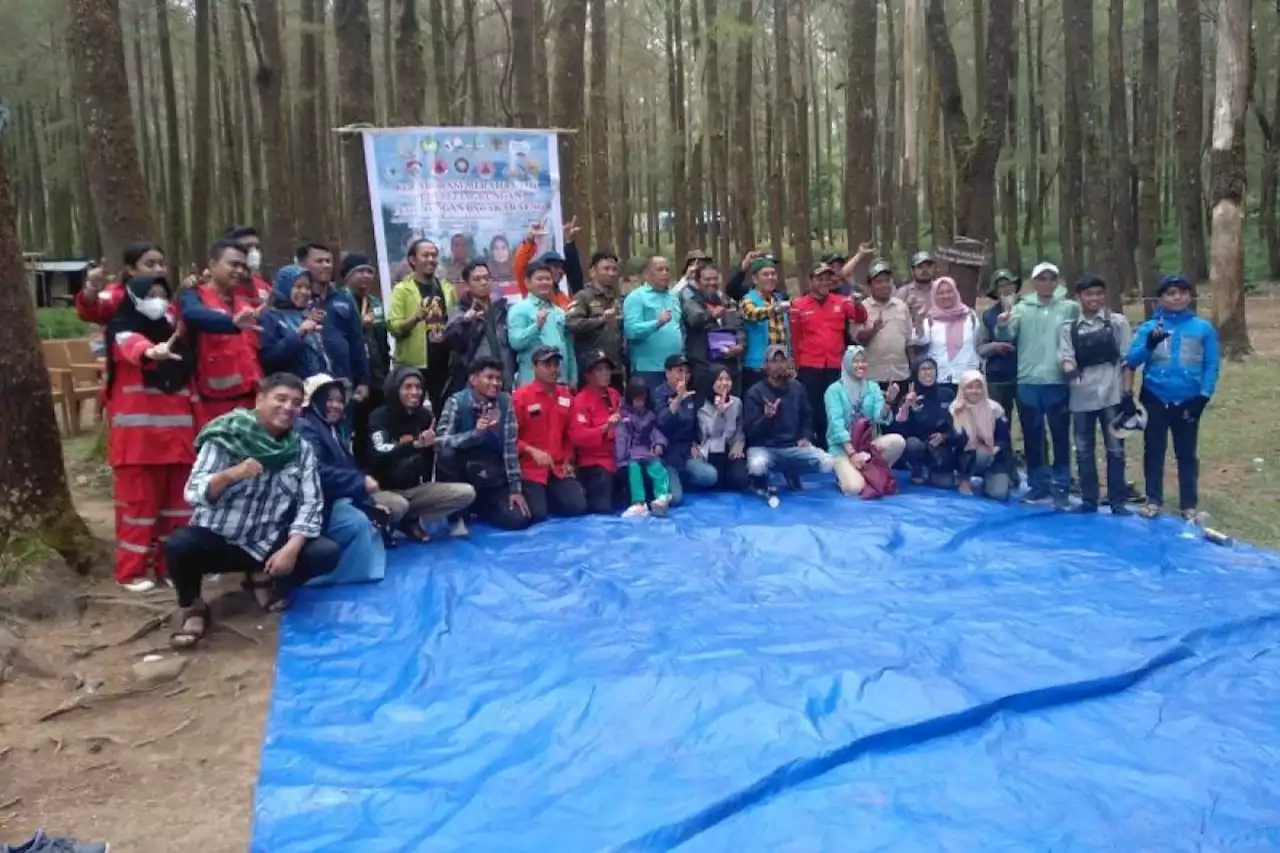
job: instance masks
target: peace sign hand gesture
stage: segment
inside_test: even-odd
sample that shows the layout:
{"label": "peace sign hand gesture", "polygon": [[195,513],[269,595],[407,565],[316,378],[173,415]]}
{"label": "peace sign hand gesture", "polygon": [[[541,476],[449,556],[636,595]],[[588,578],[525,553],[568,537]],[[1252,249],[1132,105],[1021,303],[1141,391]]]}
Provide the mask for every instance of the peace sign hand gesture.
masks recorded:
{"label": "peace sign hand gesture", "polygon": [[181,361],[182,357],[176,353],[172,352],[172,348],[181,334],[181,330],[177,330],[167,341],[155,345],[147,349],[144,353],[144,357],[153,361],[163,361],[168,360]]}

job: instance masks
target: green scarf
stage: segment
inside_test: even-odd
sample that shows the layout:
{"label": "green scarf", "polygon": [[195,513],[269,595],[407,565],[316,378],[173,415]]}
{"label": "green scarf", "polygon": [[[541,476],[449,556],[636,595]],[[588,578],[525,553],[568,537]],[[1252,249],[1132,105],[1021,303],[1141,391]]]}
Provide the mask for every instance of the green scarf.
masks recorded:
{"label": "green scarf", "polygon": [[249,458],[257,459],[266,470],[279,470],[298,459],[301,444],[297,435],[292,429],[281,438],[273,437],[258,421],[254,410],[239,408],[213,420],[202,429],[196,440],[197,451],[206,442],[212,442],[230,454],[235,464]]}

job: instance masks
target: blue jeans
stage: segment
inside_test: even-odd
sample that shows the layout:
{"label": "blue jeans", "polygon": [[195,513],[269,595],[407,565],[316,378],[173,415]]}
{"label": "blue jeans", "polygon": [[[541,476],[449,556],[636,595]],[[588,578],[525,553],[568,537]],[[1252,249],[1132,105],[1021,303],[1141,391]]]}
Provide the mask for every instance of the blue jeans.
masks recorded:
{"label": "blue jeans", "polygon": [[786,475],[812,473],[830,469],[831,465],[828,454],[815,446],[802,447],[794,446],[777,448],[753,447],[747,449],[747,466],[749,475],[754,478],[767,478],[770,472],[776,470]]}
{"label": "blue jeans", "polygon": [[1072,423],[1082,499],[1083,503],[1090,506],[1097,506],[1100,499],[1100,486],[1096,455],[1096,432],[1100,428],[1102,432],[1106,456],[1107,498],[1112,507],[1122,505],[1126,494],[1124,445],[1122,440],[1112,434],[1109,426],[1119,412],[1119,406],[1110,406],[1098,411],[1072,413]]}
{"label": "blue jeans", "polygon": [[679,465],[668,463],[666,465],[670,479],[671,505],[675,506],[682,502],[686,488],[692,491],[707,491],[716,487],[719,475],[716,468],[704,460],[689,458]]}
{"label": "blue jeans", "polygon": [[[1029,484],[1033,493],[1054,492],[1061,496],[1066,496],[1070,485],[1070,413],[1068,407],[1068,389],[1066,385],[1038,385],[1020,384],[1017,389],[1018,415],[1022,431]],[[1053,463],[1051,472],[1045,453],[1046,421],[1052,446]]]}

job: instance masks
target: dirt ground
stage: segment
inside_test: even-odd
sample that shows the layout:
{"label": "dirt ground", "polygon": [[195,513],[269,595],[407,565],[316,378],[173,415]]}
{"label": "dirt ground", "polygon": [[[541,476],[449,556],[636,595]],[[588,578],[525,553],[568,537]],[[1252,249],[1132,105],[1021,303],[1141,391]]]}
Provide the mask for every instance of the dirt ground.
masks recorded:
{"label": "dirt ground", "polygon": [[[156,683],[136,677],[132,667],[151,654],[164,658],[151,666],[167,667],[178,655],[168,649],[169,626],[156,624],[173,610],[173,592],[159,589],[145,597],[120,592],[108,578],[85,583],[75,604],[80,616],[29,624],[0,622],[0,842],[18,843],[39,827],[81,840],[106,841],[119,853],[168,853],[182,849],[221,853],[248,849],[252,816],[252,802],[275,657],[277,618],[250,609],[234,582],[226,578],[208,590],[211,598],[228,593],[214,609],[222,629],[206,638],[197,651],[183,655],[186,665],[179,674],[155,672]],[[112,506],[72,462],[78,507],[104,543],[112,538]],[[84,704],[43,722],[40,718],[77,700]]]}

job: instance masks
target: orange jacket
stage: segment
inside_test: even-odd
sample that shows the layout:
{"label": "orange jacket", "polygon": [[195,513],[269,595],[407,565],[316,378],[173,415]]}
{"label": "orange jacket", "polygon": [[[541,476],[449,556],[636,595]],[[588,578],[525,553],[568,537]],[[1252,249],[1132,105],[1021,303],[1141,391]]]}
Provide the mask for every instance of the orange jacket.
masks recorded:
{"label": "orange jacket", "polygon": [[[513,257],[513,273],[517,287],[522,298],[528,297],[525,271],[537,251],[535,239],[527,238],[518,245]],[[553,304],[567,311],[571,301],[570,295],[560,289],[557,282],[551,300]]]}

